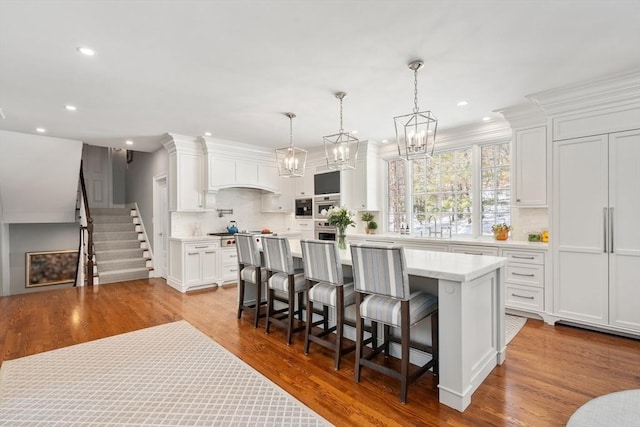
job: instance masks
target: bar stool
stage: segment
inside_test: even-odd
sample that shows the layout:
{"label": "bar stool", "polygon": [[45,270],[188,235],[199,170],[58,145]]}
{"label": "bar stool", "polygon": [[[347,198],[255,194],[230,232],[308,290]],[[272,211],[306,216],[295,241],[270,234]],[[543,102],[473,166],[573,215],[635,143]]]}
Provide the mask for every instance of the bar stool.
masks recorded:
{"label": "bar stool", "polygon": [[[288,239],[284,237],[270,236],[262,236],[262,242],[265,266],[267,270],[267,282],[268,286],[267,297],[267,309],[265,330],[268,334],[271,322],[287,329],[287,345],[291,344],[292,333],[304,330],[304,324],[294,328],[294,314],[298,314],[298,319],[302,323],[303,297],[306,286],[303,271],[295,270]],[[274,300],[276,300],[276,290],[287,295],[286,307],[274,311]],[[298,309],[295,309],[296,295],[298,300]]]}
{"label": "bar stool", "polygon": [[[359,382],[362,365],[400,380],[400,402],[406,403],[408,385],[414,382],[418,377],[432,368],[435,376],[438,371],[438,297],[421,291],[411,293],[403,248],[398,246],[387,247],[358,244],[352,244],[351,249],[354,278],[356,313],[356,359],[354,381]],[[385,356],[389,356],[389,342],[398,340],[390,336],[390,327],[400,328],[401,360],[401,372],[376,363],[372,360],[383,351]],[[371,354],[363,356],[364,318],[371,321],[374,328],[378,322],[384,324],[384,337],[382,345],[374,344]],[[411,344],[410,326],[431,315],[432,346],[428,346]],[[409,352],[410,346],[431,353],[432,359],[409,375]]]}
{"label": "bar stool", "polygon": [[[309,354],[310,341],[335,351],[335,358],[334,369],[338,370],[340,366],[340,359],[342,355],[354,350],[355,346],[343,348],[343,331],[345,322],[344,313],[344,308],[355,303],[354,286],[349,277],[349,283],[345,283],[337,245],[336,241],[310,240],[301,240],[301,245],[307,290],[307,314],[304,353]],[[323,304],[322,319],[313,325],[312,320],[314,303]],[[336,312],[336,324],[329,329],[328,322],[328,307],[334,307]],[[318,324],[324,324],[324,328],[321,332],[314,335],[311,328]],[[336,338],[335,343],[322,338],[336,331]]]}
{"label": "bar stool", "polygon": [[[266,316],[260,313],[262,305],[266,305],[266,301],[262,301],[262,286],[267,280],[267,272],[265,268],[261,266],[261,258],[260,251],[254,236],[250,234],[242,234],[238,233],[235,236],[239,267],[239,278],[238,287],[239,291],[237,319],[241,318],[244,309],[253,311],[255,315],[254,322],[254,328],[258,327],[259,318]],[[246,304],[244,300],[245,296],[245,287],[246,283],[255,285],[255,303],[251,304]]]}

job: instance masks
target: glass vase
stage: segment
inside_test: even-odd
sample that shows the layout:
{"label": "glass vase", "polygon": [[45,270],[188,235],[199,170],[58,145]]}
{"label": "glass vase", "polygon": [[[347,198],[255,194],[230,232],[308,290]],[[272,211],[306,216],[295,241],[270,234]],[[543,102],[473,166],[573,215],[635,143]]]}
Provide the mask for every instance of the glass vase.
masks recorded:
{"label": "glass vase", "polygon": [[338,228],[338,248],[341,249],[346,249],[347,247],[346,242],[346,238],[345,229],[343,228]]}

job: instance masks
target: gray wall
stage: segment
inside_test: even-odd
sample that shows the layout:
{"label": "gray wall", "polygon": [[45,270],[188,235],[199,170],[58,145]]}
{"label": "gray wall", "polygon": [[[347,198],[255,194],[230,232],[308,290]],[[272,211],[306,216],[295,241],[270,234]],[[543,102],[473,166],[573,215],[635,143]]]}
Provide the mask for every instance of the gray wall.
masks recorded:
{"label": "gray wall", "polygon": [[119,150],[111,149],[111,156],[112,180],[112,203],[115,205],[124,205],[126,202],[126,150]]}
{"label": "gray wall", "polygon": [[26,252],[37,252],[78,249],[79,241],[79,225],[75,223],[53,223],[49,224],[9,224],[9,240],[10,248],[9,252],[10,264],[10,295],[49,290],[64,287],[70,287],[74,284],[55,285],[30,288],[26,288]]}
{"label": "gray wall", "polygon": [[153,177],[160,175],[168,175],[169,165],[169,158],[168,153],[163,147],[152,153],[138,152],[134,152],[132,161],[127,165],[126,176],[126,203],[132,203],[137,202],[149,241],[150,247],[153,247]]}

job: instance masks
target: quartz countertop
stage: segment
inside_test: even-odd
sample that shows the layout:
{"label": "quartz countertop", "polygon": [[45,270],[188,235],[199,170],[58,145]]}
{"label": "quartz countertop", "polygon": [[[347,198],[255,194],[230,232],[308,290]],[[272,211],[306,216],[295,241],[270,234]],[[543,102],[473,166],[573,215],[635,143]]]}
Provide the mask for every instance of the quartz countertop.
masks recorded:
{"label": "quartz countertop", "polygon": [[347,238],[352,237],[370,240],[392,241],[400,243],[404,241],[414,243],[428,243],[448,245],[451,244],[458,244],[484,246],[494,246],[504,248],[539,249],[548,250],[548,243],[521,241],[517,241],[510,239],[504,241],[496,240],[489,236],[475,237],[457,236],[450,238],[430,237],[413,234],[406,235],[397,233],[355,234],[347,234]]}

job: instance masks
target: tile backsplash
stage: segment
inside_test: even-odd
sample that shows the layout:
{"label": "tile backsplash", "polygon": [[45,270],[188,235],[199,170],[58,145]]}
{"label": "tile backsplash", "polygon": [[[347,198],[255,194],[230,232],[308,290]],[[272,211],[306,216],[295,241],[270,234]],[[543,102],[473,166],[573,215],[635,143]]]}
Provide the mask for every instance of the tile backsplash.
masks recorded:
{"label": "tile backsplash", "polygon": [[262,213],[261,208],[261,197],[263,193],[261,190],[246,188],[221,189],[215,196],[215,209],[233,209],[234,214],[226,214],[220,218],[217,211],[197,212],[171,212],[171,236],[177,237],[194,236],[198,223],[203,234],[214,232],[224,232],[231,221],[235,220],[240,230],[261,230],[265,227],[275,231],[282,231],[286,229],[288,217],[292,215],[276,213]]}
{"label": "tile backsplash", "polygon": [[528,234],[534,232],[538,233],[549,228],[549,221],[548,210],[545,208],[521,208],[517,209],[512,209],[512,224],[511,239],[518,241],[524,241],[528,240]]}

